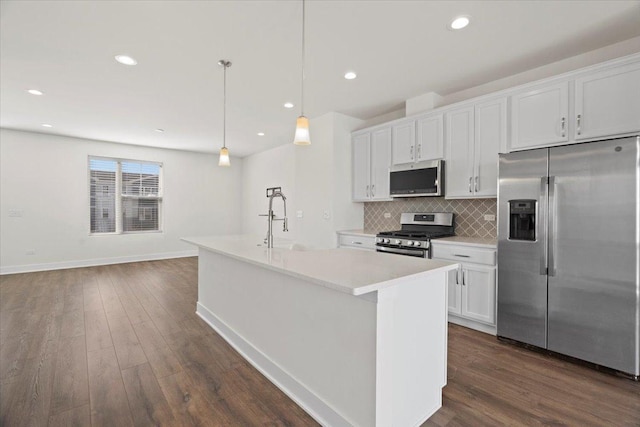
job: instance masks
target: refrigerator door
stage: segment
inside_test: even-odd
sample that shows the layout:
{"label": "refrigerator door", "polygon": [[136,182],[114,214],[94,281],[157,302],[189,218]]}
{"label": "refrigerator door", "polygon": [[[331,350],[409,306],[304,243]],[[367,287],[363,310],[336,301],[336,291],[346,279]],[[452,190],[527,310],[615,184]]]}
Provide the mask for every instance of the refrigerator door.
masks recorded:
{"label": "refrigerator door", "polygon": [[638,263],[638,195],[639,167],[638,152],[639,138],[633,137],[550,149],[549,164],[549,225],[548,336],[548,349],[638,376],[638,316],[639,304]]}
{"label": "refrigerator door", "polygon": [[546,273],[546,248],[548,148],[500,155],[499,160],[498,223],[498,298],[497,335],[544,348],[546,343],[547,278]]}

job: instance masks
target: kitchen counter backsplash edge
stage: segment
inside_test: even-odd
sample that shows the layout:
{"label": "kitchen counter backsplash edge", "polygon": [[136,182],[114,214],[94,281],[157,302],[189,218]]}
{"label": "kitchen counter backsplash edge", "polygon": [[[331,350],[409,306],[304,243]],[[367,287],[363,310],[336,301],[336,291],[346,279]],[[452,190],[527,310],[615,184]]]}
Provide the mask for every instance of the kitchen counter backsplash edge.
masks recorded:
{"label": "kitchen counter backsplash edge", "polygon": [[[399,229],[400,225],[400,215],[404,212],[453,212],[455,216],[455,236],[488,239],[497,239],[497,220],[488,221],[484,219],[485,215],[492,215],[496,219],[497,203],[495,198],[479,199],[457,199],[447,200],[443,197],[424,197],[396,200],[389,202],[370,202],[364,204],[364,231],[374,233]],[[390,213],[389,219],[384,217],[384,213]]]}

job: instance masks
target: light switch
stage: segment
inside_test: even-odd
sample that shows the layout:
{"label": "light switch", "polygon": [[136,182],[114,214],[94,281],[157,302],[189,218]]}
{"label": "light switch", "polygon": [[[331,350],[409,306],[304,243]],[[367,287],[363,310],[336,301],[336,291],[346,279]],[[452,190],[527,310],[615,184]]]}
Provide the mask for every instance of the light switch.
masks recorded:
{"label": "light switch", "polygon": [[11,217],[22,217],[23,215],[23,211],[20,209],[9,209],[8,212],[8,216]]}

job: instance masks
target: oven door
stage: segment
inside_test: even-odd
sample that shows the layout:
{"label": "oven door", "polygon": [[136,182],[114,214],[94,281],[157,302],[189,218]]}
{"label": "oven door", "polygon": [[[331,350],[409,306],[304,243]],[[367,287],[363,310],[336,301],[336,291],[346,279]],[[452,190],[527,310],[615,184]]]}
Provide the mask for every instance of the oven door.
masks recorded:
{"label": "oven door", "polygon": [[421,248],[402,248],[394,247],[382,246],[376,245],[376,252],[390,253],[394,254],[405,255],[417,257],[426,258],[428,257],[428,250]]}

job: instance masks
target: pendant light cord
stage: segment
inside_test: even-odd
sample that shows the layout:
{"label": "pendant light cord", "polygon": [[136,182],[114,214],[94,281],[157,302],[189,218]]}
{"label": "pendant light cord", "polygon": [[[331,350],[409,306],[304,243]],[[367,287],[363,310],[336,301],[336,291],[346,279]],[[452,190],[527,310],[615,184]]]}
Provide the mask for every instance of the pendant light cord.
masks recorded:
{"label": "pendant light cord", "polygon": [[222,65],[223,65],[224,68],[223,73],[223,105],[223,148],[226,148],[226,73],[228,61],[224,61]]}
{"label": "pendant light cord", "polygon": [[302,68],[301,79],[301,116],[304,116],[304,91],[305,69],[305,0],[302,0],[302,65],[301,70]]}

